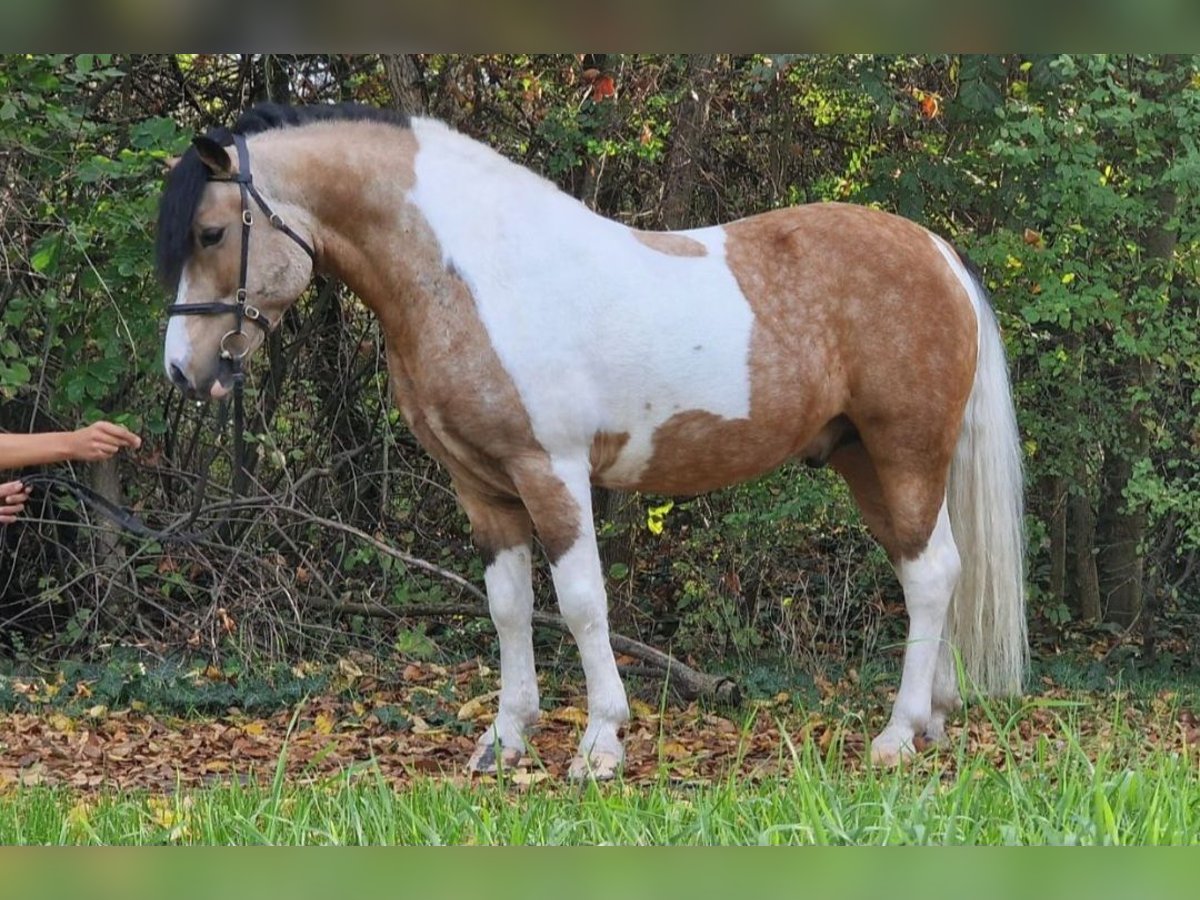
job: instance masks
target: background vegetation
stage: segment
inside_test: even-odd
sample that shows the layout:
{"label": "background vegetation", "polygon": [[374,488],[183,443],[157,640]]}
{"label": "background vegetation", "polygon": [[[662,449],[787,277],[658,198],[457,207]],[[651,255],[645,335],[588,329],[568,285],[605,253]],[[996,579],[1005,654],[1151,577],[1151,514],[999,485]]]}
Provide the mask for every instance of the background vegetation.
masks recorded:
{"label": "background vegetation", "polygon": [[[1167,673],[1195,666],[1200,530],[1200,326],[1197,301],[1200,72],[1195,56],[688,56],[583,54],[551,56],[0,56],[0,429],[69,428],[103,416],[127,423],[147,439],[140,454],[74,473],[160,526],[187,514],[198,472],[213,458],[209,500],[226,499],[229,451],[210,410],[185,403],[160,375],[164,295],[151,274],[152,225],[164,161],[199,131],[264,98],[302,103],[352,99],[436,115],[549,178],[599,212],[646,229],[717,223],[784,205],[829,199],[874,204],[916,219],[959,243],[982,269],[1008,342],[1028,471],[1032,634],[1042,657],[1070,646]],[[492,651],[486,623],[397,618],[396,612],[457,598],[453,584],[398,564],[355,536],[318,525],[313,517],[335,518],[421,558],[480,581],[466,526],[441,475],[398,420],[388,401],[380,335],[373,321],[340,285],[319,280],[259,357],[250,386],[254,507],[224,514],[207,544],[186,549],[127,539],[58,495],[39,495],[26,522],[0,531],[0,640],[11,665],[132,645],[149,654],[284,660],[356,648],[404,658]],[[903,626],[900,591],[836,477],[789,468],[755,483],[700,499],[600,496],[615,628],[704,661],[782,656],[817,666],[854,666],[888,646]]]}

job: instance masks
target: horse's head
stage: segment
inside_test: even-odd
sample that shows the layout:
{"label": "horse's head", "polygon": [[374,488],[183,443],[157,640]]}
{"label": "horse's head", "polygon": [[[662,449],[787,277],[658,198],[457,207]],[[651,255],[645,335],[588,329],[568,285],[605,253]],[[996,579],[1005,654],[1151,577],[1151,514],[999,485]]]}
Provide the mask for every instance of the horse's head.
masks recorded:
{"label": "horse's head", "polygon": [[243,136],[224,132],[212,137],[199,137],[170,170],[160,205],[157,241],[158,269],[165,284],[175,291],[175,303],[168,308],[169,321],[164,346],[164,366],[171,381],[193,398],[222,397],[228,392],[243,360],[256,349],[308,285],[315,267],[311,220],[303,210],[274,196],[268,182],[256,184],[254,175],[266,172],[260,165],[252,171],[250,154]]}

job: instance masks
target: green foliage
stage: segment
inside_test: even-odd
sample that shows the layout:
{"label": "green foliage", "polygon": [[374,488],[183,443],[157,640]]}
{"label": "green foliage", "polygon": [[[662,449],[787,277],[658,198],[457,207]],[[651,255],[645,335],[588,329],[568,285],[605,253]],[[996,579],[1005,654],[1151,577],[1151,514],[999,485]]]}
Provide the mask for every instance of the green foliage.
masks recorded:
{"label": "green foliage", "polygon": [[215,671],[201,661],[176,659],[149,664],[134,652],[116,651],[100,664],[65,662],[56,678],[39,690],[16,691],[13,683],[19,680],[0,674],[0,709],[25,712],[54,710],[78,717],[97,707],[108,709],[134,708],[175,715],[220,714],[235,706],[249,713],[263,713],[298,703],[310,695],[328,689],[331,679],[327,672],[301,674],[284,665],[257,667],[243,673],[233,661],[222,671]]}
{"label": "green foliage", "polygon": [[637,581],[644,593],[655,593],[664,572],[670,604],[658,614],[678,625],[670,637],[674,650],[720,660],[736,658],[744,664],[763,652],[802,659],[806,665],[822,665],[833,643],[839,643],[840,655],[857,659],[870,653],[879,637],[885,595],[894,592],[886,556],[867,534],[844,484],[830,469],[814,471],[798,466],[788,466],[766,477],[707,497],[678,502],[649,500],[638,555],[647,574]]}
{"label": "green foliage", "polygon": [[0,345],[0,391],[10,399],[30,387],[31,375],[51,356],[58,362],[49,394],[55,411],[70,418],[96,419],[129,402],[137,380],[158,368],[159,320],[152,312],[161,300],[149,263],[150,231],[164,160],[185,142],[185,131],[170,118],[151,117],[130,125],[96,121],[88,99],[109,89],[127,75],[108,54],[73,57],[9,56],[0,67],[0,146],[12,148],[15,180],[31,189],[23,195],[29,228],[24,235],[24,261],[16,254],[6,262],[20,271],[28,266],[17,293],[4,305],[3,322],[10,334],[20,334],[26,353],[19,359],[14,340]]}

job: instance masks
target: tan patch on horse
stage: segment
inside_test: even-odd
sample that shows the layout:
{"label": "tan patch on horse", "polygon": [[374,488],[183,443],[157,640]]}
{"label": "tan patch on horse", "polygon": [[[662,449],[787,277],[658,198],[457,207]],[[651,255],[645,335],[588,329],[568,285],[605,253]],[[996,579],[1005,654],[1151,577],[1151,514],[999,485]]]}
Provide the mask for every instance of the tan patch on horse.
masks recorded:
{"label": "tan patch on horse", "polygon": [[581,510],[573,495],[568,491],[546,461],[536,456],[513,460],[510,469],[519,494],[537,528],[539,537],[550,562],[554,564],[576,544],[581,534]]}
{"label": "tan patch on horse", "polygon": [[589,460],[593,479],[598,481],[602,479],[603,474],[614,465],[630,437],[629,432],[598,432],[594,437],[589,453]]}
{"label": "tan patch on horse", "polygon": [[502,550],[530,545],[532,533],[532,524],[528,512],[519,501],[514,500],[507,504],[499,503],[493,498],[483,498],[456,483],[455,490],[472,526],[472,541],[479,551],[486,568]]}
{"label": "tan patch on horse", "polygon": [[968,297],[923,228],[901,218],[858,206],[822,203],[764,214],[725,226],[727,262],[755,315],[750,352],[751,401],[749,418],[732,420],[695,410],[681,412],[664,423],[654,435],[655,451],[637,486],[657,491],[693,493],[754,477],[797,455],[819,460],[836,453],[840,440],[859,438],[868,449],[889,511],[886,543],[902,552],[927,539],[936,519],[965,404],[973,382],[977,323]]}
{"label": "tan patch on horse", "polygon": [[658,232],[634,231],[634,236],[644,245],[659,252],[669,255],[687,257],[702,257],[707,255],[707,249],[704,244],[694,239],[682,234],[670,232]]}
{"label": "tan patch on horse", "polygon": [[386,338],[388,365],[396,403],[422,446],[449,471],[485,553],[494,553],[528,539],[513,504],[524,503],[552,563],[572,547],[580,535],[581,509],[554,471],[549,456],[537,440],[518,391],[495,351],[468,286],[444,257],[434,231],[405,196],[415,183],[414,164],[419,142],[411,131],[382,123],[336,123],[337,154],[331,159],[329,134],[319,134],[320,125],[278,132],[279,138],[291,141],[286,153],[289,178],[296,179],[315,197],[337,275],[376,313]]}

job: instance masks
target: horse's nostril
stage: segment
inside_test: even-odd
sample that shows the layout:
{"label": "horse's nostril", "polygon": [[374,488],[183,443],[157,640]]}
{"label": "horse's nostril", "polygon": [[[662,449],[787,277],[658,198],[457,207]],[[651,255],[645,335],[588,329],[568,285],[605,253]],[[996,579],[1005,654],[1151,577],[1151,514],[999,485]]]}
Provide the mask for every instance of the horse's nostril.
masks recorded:
{"label": "horse's nostril", "polygon": [[186,376],[176,363],[171,363],[169,367],[170,378],[173,384],[182,389],[188,388],[189,384],[188,380]]}

